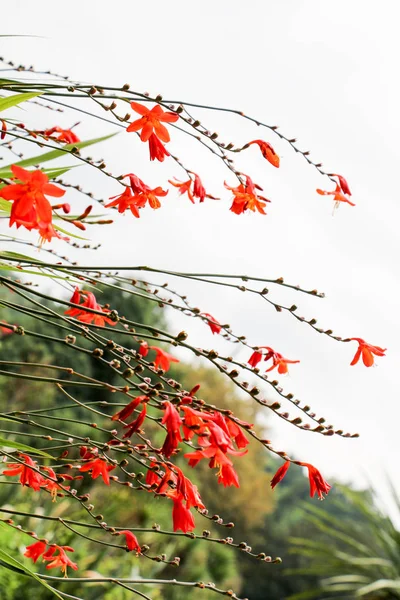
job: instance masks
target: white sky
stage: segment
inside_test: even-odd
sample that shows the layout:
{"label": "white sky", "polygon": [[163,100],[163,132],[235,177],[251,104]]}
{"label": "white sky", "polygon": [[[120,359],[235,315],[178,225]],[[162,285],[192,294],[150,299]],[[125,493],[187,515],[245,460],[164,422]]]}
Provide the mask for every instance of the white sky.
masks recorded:
{"label": "white sky", "polygon": [[[225,197],[224,202],[194,206],[171,191],[161,211],[144,211],[139,221],[127,215],[117,225],[93,232],[93,239],[102,239],[103,247],[93,260],[107,264],[148,264],[177,270],[239,272],[268,277],[284,276],[286,280],[326,292],[325,301],[294,294],[289,301],[302,308],[302,313],[345,337],[361,337],[374,344],[388,348],[387,357],[378,360],[379,368],[349,367],[357,344],[338,344],[259,302],[238,293],[226,295],[214,288],[192,288],[192,301],[240,334],[247,333],[250,343],[270,345],[288,357],[302,360],[281,383],[337,427],[362,434],[359,440],[328,438],[297,430],[271,416],[275,444],[318,466],[325,476],[363,484],[367,476],[379,486],[386,470],[400,489],[397,466],[400,412],[398,400],[399,335],[398,226],[400,215],[398,200],[399,129],[398,14],[395,2],[362,0],[260,2],[230,0],[191,2],[73,1],[59,13],[55,1],[33,2],[16,0],[8,5],[2,33],[33,34],[44,38],[1,38],[1,54],[17,62],[70,75],[74,79],[118,86],[128,81],[135,90],[163,94],[164,98],[201,102],[239,109],[268,123],[277,125],[330,170],[347,176],[357,207],[342,206],[332,218],[332,201],[315,193],[317,187],[327,188],[330,184],[269,132],[228,117],[199,113],[203,123],[220,132],[223,139],[240,143],[260,137],[272,143],[282,158],[279,171],[265,162],[253,147],[237,163],[264,187],[265,195],[272,199],[267,216],[230,214],[229,196],[222,188],[223,179],[235,183],[223,166],[176,131],[169,148],[202,176],[210,192]],[[134,136],[122,134],[97,150],[116,174],[133,171],[150,184],[161,184],[173,176],[184,177],[171,161],[149,164],[146,148]],[[120,191],[108,180],[93,180],[91,171],[82,176],[89,187],[106,198]],[[94,137],[110,130],[93,121],[76,129],[84,137]],[[71,120],[43,111],[41,117],[46,125],[72,125]],[[204,345],[216,345],[216,340],[196,329]]]}

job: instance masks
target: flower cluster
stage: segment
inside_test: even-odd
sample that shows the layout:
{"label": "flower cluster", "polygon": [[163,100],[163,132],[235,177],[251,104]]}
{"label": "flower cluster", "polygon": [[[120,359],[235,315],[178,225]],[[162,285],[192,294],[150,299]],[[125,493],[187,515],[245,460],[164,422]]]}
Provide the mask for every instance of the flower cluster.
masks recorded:
{"label": "flower cluster", "polygon": [[67,576],[67,567],[70,567],[76,571],[78,568],[77,564],[71,561],[65,552],[74,552],[73,548],[69,546],[60,546],[56,544],[52,544],[48,545],[48,543],[43,541],[38,541],[27,547],[24,556],[32,559],[35,564],[41,555],[42,560],[48,562],[45,569],[60,568],[65,577]]}
{"label": "flower cluster", "polygon": [[[104,327],[106,323],[110,325],[115,325],[117,321],[114,321],[105,315],[111,312],[109,309],[100,307],[93,293],[85,290],[81,291],[76,287],[72,296],[70,302],[80,306],[78,307],[72,307],[65,311],[66,315],[73,317],[84,323],[92,323],[97,326]],[[84,309],[89,309],[104,313],[104,315],[91,312]],[[81,303],[82,297],[83,295],[83,300]]]}

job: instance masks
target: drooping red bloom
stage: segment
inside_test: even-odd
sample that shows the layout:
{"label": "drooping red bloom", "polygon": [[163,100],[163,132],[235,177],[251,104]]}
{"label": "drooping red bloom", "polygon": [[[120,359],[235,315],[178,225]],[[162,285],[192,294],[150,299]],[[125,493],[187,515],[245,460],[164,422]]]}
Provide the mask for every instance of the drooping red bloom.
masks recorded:
{"label": "drooping red bloom", "polygon": [[213,334],[217,333],[218,334],[220,333],[222,328],[221,325],[211,314],[207,313],[201,313],[201,316],[205,317],[210,328]]}
{"label": "drooping red bloom", "polygon": [[146,357],[149,351],[149,347],[147,342],[145,341],[143,341],[140,345],[138,351],[141,357]]}
{"label": "drooping red bloom", "polygon": [[62,572],[66,577],[67,567],[71,567],[72,569],[77,570],[78,568],[77,564],[72,562],[67,555],[66,552],[74,552],[73,548],[69,546],[59,546],[54,544],[50,546],[46,553],[42,557],[44,561],[48,561],[50,563],[46,567],[46,569],[56,568],[60,567]]}
{"label": "drooping red bloom", "polygon": [[337,177],[339,182],[340,187],[343,193],[349,195],[349,196],[352,195],[348,184],[346,179],[343,176],[336,174],[333,173],[328,175],[331,177]]}
{"label": "drooping red bloom", "polygon": [[178,443],[182,441],[180,430],[182,424],[182,420],[176,408],[169,402],[164,403],[165,412],[161,423],[165,425],[167,429],[167,435],[161,450],[165,457],[168,458],[172,455],[178,446]]}
{"label": "drooping red bloom", "polygon": [[274,489],[277,484],[284,478],[290,466],[290,461],[285,461],[285,463],[280,467],[278,469],[275,474],[271,480],[270,484],[272,489]]}
{"label": "drooping red bloom", "polygon": [[173,528],[174,532],[180,530],[185,533],[195,530],[195,523],[194,518],[192,514],[189,509],[184,506],[181,499],[177,498],[173,500],[173,510],[172,514],[173,520]]}
{"label": "drooping red bloom", "polygon": [[142,424],[143,424],[146,417],[147,411],[147,406],[145,403],[144,406],[141,412],[137,418],[135,420],[128,424],[123,427],[128,429],[127,430],[123,436],[123,438],[128,438],[130,437],[141,428]]}
{"label": "drooping red bloom", "polygon": [[[264,356],[264,361],[272,360],[272,365],[265,372],[269,372],[274,369],[277,368],[279,374],[284,374],[288,373],[288,364],[295,364],[301,362],[298,360],[292,360],[284,358],[283,355],[275,351],[271,348],[267,346],[262,346],[253,352],[248,362],[253,368],[257,367],[257,366]],[[260,351],[264,348],[267,352],[264,354]]]}
{"label": "drooping red bloom", "polygon": [[234,486],[238,488],[240,487],[239,479],[237,474],[232,464],[223,464],[220,469],[218,473],[218,483],[223,485],[225,487]]}
{"label": "drooping red bloom", "polygon": [[1,121],[2,124],[0,138],[2,140],[5,138],[7,130],[7,126],[6,121],[5,122],[2,118]]}
{"label": "drooping red bloom", "polygon": [[168,180],[171,185],[178,188],[179,194],[187,193],[190,200],[194,205],[195,201],[195,198],[199,198],[199,202],[204,202],[205,197],[216,200],[217,198],[209,194],[207,194],[205,189],[199,176],[195,173],[193,173],[194,177],[194,180],[190,179],[184,182]]}
{"label": "drooping red bloom", "polygon": [[180,362],[179,360],[162,349],[158,347],[153,346],[149,346],[149,349],[156,351],[156,357],[154,361],[155,366],[157,369],[161,369],[165,372],[169,370],[171,361],[176,363]]}
{"label": "drooping red bloom", "polygon": [[265,370],[269,372],[274,369],[277,368],[279,374],[288,374],[288,364],[295,364],[301,362],[298,360],[292,360],[284,358],[280,353],[274,352],[271,357],[273,362],[272,366]]}
{"label": "drooping red bloom", "polygon": [[26,547],[26,552],[25,550],[24,556],[32,559],[35,564],[36,562],[41,555],[46,551],[47,545],[44,541],[38,541]]}
{"label": "drooping red bloom", "polygon": [[[238,424],[231,420],[226,417],[224,417],[225,422],[230,435],[235,441],[236,445],[239,449],[241,448],[245,448],[250,442],[245,436],[242,430],[238,425]],[[245,425],[246,425],[250,428],[253,426],[248,423],[240,422]]]}
{"label": "drooping red bloom", "polygon": [[267,142],[263,140],[254,140],[250,142],[244,147],[247,147],[253,144],[258,145],[264,158],[274,166],[278,168],[280,164],[280,159],[271,145]]}
{"label": "drooping red bloom", "polygon": [[314,497],[315,493],[317,493],[320,500],[324,500],[324,494],[327,495],[332,486],[324,480],[320,472],[312,465],[308,463],[298,463],[302,466],[307,468],[308,472],[310,487],[310,497]]}
{"label": "drooping red bloom", "polygon": [[159,466],[156,462],[152,461],[150,463],[150,467],[147,471],[145,480],[147,485],[151,486],[151,485],[155,484],[159,484],[161,479],[160,476],[152,469],[155,467],[159,468]]}
{"label": "drooping red bloom", "polygon": [[111,417],[113,421],[118,420],[125,421],[133,412],[138,406],[141,402],[145,402],[149,399],[148,396],[143,395],[135,398],[122,409]]}
{"label": "drooping red bloom", "polygon": [[9,464],[9,468],[3,471],[2,474],[8,476],[14,476],[19,475],[19,481],[22,486],[26,486],[31,488],[35,491],[39,491],[44,481],[43,476],[32,469],[38,469],[37,462],[32,460],[27,454],[20,454],[19,457],[24,460],[24,464],[15,463]]}
{"label": "drooping red bloom", "polygon": [[257,366],[262,359],[263,355],[260,351],[256,350],[252,353],[252,354],[249,360],[248,359],[248,364],[250,364],[250,366],[254,368],[257,367]]}
{"label": "drooping red bloom", "polygon": [[[57,476],[54,470],[50,467],[45,466],[43,469],[49,476],[51,479],[47,478],[43,478],[43,482],[41,487],[47,489],[51,494],[54,503],[56,500],[57,494],[61,491],[66,489],[68,490],[70,486],[65,486],[61,487],[57,480]],[[65,479],[73,480],[75,478],[71,476],[63,474],[62,477]]]}
{"label": "drooping red bloom", "polygon": [[137,555],[141,553],[141,548],[138,541],[136,537],[131,531],[127,530],[123,530],[121,531],[117,531],[118,535],[124,535],[125,537],[126,545],[129,551],[136,551]]}
{"label": "drooping red bloom", "polygon": [[170,136],[167,128],[161,123],[174,123],[179,119],[179,115],[171,112],[165,112],[158,104],[151,109],[136,102],[131,102],[131,108],[136,112],[141,115],[141,117],[129,125],[126,131],[131,132],[141,131],[140,139],[145,142],[148,141],[153,132],[154,132],[161,141],[166,143],[170,141]]}
{"label": "drooping red bloom", "polygon": [[193,438],[197,434],[203,434],[206,428],[206,424],[202,413],[187,406],[181,406],[182,410],[184,413],[183,429],[185,438],[185,440],[189,440]]}
{"label": "drooping red bloom", "polygon": [[17,227],[24,226],[29,230],[34,229],[42,230],[41,235],[46,239],[55,234],[54,229],[49,229],[52,221],[52,208],[46,196],[61,197],[65,194],[65,191],[50,183],[47,175],[40,170],[28,171],[17,165],[12,165],[11,170],[13,174],[21,183],[12,183],[0,189],[0,196],[6,200],[13,201],[10,217],[9,225],[11,226],[15,223]]}
{"label": "drooping red bloom", "polygon": [[137,207],[140,208],[144,208],[147,202],[153,210],[160,208],[161,204],[158,197],[164,197],[168,194],[168,190],[164,190],[159,186],[153,189],[146,186],[146,190],[142,192],[138,193],[134,196],[134,201]]}
{"label": "drooping red bloom", "polygon": [[84,464],[80,466],[80,472],[91,472],[92,479],[95,479],[101,476],[105,484],[108,485],[110,484],[109,473],[111,470],[115,469],[115,466],[109,464],[105,461],[100,458],[95,459],[91,460]]}
{"label": "drooping red bloom", "polygon": [[319,189],[316,190],[318,194],[323,195],[332,195],[334,196],[335,206],[338,207],[340,203],[347,203],[352,206],[355,206],[355,203],[351,202],[343,192],[342,187],[338,184],[337,183],[335,190],[331,191],[327,191]]}
{"label": "drooping red bloom", "polygon": [[170,156],[170,154],[166,148],[161,142],[157,136],[153,133],[149,139],[149,153],[151,161],[157,160],[163,162],[166,156]]}
{"label": "drooping red bloom", "polygon": [[186,508],[190,509],[191,507],[195,507],[200,509],[204,509],[205,507],[201,499],[197,486],[195,485],[185,476],[180,468],[176,466],[174,466],[176,473],[176,487],[175,491],[168,495],[172,498],[174,493],[179,498],[183,498],[186,502]]}
{"label": "drooping red bloom", "polygon": [[[106,316],[110,311],[110,310],[102,308],[97,302],[93,293],[84,290],[80,292],[78,288],[75,288],[74,292],[70,300],[70,303],[79,304],[81,308],[71,307],[63,313],[74,318],[84,323],[92,323],[97,326],[104,327],[106,323],[114,326],[117,323]],[[84,309],[87,308],[103,312],[104,316],[89,312]],[[82,304],[80,302],[82,294],[84,298]]]}
{"label": "drooping red bloom", "polygon": [[73,143],[77,143],[81,141],[79,137],[70,129],[64,129],[58,126],[48,129],[43,132],[45,136],[53,136],[54,133],[59,133],[60,135],[54,137],[59,141],[65,142],[69,144]]}
{"label": "drooping red bloom", "polygon": [[246,176],[246,184],[241,183],[236,187],[231,187],[225,182],[224,184],[226,188],[232,191],[234,196],[232,205],[230,210],[236,214],[241,214],[248,210],[253,212],[257,211],[261,214],[265,215],[264,207],[266,206],[266,202],[271,202],[268,199],[257,194],[257,190],[262,190],[261,186],[254,184],[249,176]]}
{"label": "drooping red bloom", "polygon": [[361,356],[363,361],[363,362],[366,367],[371,367],[374,363],[374,356],[385,356],[386,349],[376,346],[369,344],[360,338],[350,338],[350,340],[358,342],[359,346],[351,363],[349,364],[352,366],[358,363]]}
{"label": "drooping red bloom", "polygon": [[130,187],[126,187],[122,194],[110,197],[111,202],[105,205],[105,208],[117,207],[119,213],[124,213],[128,209],[130,209],[132,213],[137,219],[140,215],[136,205],[134,195],[133,195]]}

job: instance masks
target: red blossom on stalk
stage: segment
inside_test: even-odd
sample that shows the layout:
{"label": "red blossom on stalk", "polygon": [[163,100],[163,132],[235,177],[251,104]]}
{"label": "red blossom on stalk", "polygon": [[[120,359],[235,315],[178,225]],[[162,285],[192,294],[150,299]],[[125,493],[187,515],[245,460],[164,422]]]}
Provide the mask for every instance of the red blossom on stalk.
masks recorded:
{"label": "red blossom on stalk", "polygon": [[147,342],[146,341],[142,341],[140,345],[138,351],[138,352],[142,357],[146,357],[149,351],[149,347]]}
{"label": "red blossom on stalk", "polygon": [[72,569],[77,570],[78,568],[77,564],[72,562],[67,555],[66,552],[74,552],[73,548],[69,546],[60,546],[55,544],[50,546],[46,553],[44,553],[42,557],[44,561],[48,561],[50,563],[46,567],[46,569],[58,568],[59,567],[64,575],[67,576],[67,567],[71,567]]}
{"label": "red blossom on stalk", "polygon": [[124,213],[128,209],[130,209],[132,213],[138,219],[140,215],[136,205],[135,200],[130,187],[126,187],[123,193],[109,198],[109,199],[113,201],[105,205],[105,208],[117,207],[119,213]]}
{"label": "red blossom on stalk", "polygon": [[[92,323],[97,326],[104,327],[106,323],[113,326],[117,323],[106,316],[104,316],[110,312],[110,310],[101,307],[98,303],[93,293],[85,290],[81,291],[76,287],[72,296],[70,302],[74,304],[79,304],[81,308],[75,307],[71,307],[63,313],[74,318],[84,323]],[[101,311],[104,315],[100,315],[86,311],[86,307],[93,310]],[[81,294],[83,297],[83,301],[81,304]]]}
{"label": "red blossom on stalk", "polygon": [[127,548],[131,551],[136,551],[136,552],[138,556],[141,552],[141,548],[138,541],[136,537],[131,531],[127,530],[123,530],[116,533],[119,535],[124,535]]}
{"label": "red blossom on stalk", "polygon": [[38,465],[36,461],[33,461],[27,454],[19,454],[19,457],[24,460],[24,464],[16,463],[12,463],[8,465],[9,468],[3,471],[2,474],[8,476],[14,476],[19,475],[19,481],[22,486],[26,486],[31,488],[35,491],[39,491],[44,482],[43,476],[38,472],[32,469],[38,469]]}
{"label": "red blossom on stalk", "polygon": [[218,334],[220,333],[222,328],[221,325],[211,314],[207,313],[200,313],[201,316],[205,317],[210,328],[213,334],[217,333]]}
{"label": "red blossom on stalk", "polygon": [[195,198],[199,198],[200,203],[204,201],[205,197],[216,200],[217,198],[209,194],[207,194],[205,189],[199,176],[195,173],[193,173],[194,179],[190,179],[184,182],[168,180],[170,184],[177,188],[180,195],[187,193],[190,200],[194,205],[195,201]]}
{"label": "red blossom on stalk", "polygon": [[176,363],[181,362],[176,358],[162,349],[158,347],[154,346],[149,346],[149,350],[153,350],[157,353],[154,362],[156,369],[161,369],[165,372],[169,370],[171,361]]}
{"label": "red blossom on stalk", "polygon": [[182,424],[182,420],[176,408],[169,402],[164,403],[165,412],[163,417],[161,423],[165,425],[167,430],[167,435],[161,450],[161,451],[167,459],[172,455],[178,446],[178,443],[182,441],[182,438],[180,432],[180,428]]}
{"label": "red blossom on stalk", "polygon": [[173,522],[173,528],[174,532],[180,530],[185,533],[193,531],[195,528],[195,523],[194,518],[192,514],[189,509],[184,506],[180,498],[174,498],[173,501],[173,510],[172,514]]}
{"label": "red blossom on stalk", "polygon": [[327,495],[331,489],[331,485],[324,480],[321,474],[312,464],[300,462],[299,464],[304,467],[308,468],[308,472],[310,487],[310,498],[314,497],[315,493],[317,493],[320,500],[324,500],[324,494]]}
{"label": "red blossom on stalk", "polygon": [[[54,503],[56,500],[56,498],[59,491],[68,490],[70,486],[65,486],[61,487],[57,480],[57,476],[54,470],[50,467],[45,467],[42,469],[48,474],[49,478],[43,478],[43,482],[41,486],[42,488],[47,489],[50,493]],[[74,480],[75,478],[69,475],[62,474],[64,475],[58,475],[64,479]]]}
{"label": "red blossom on stalk", "polygon": [[15,178],[23,183],[12,183],[3,187],[0,191],[0,197],[8,201],[14,201],[11,209],[9,226],[16,224],[17,228],[23,226],[29,230],[38,229],[42,238],[49,241],[53,237],[60,237],[53,228],[52,223],[52,208],[49,201],[45,196],[62,197],[66,191],[50,183],[47,175],[40,170],[29,171],[17,165],[12,165],[11,170]]}
{"label": "red blossom on stalk", "polygon": [[144,406],[141,412],[137,418],[135,420],[128,424],[123,427],[127,429],[127,430],[123,436],[123,438],[128,438],[130,437],[140,429],[146,417],[147,411],[147,406],[145,403]]}
{"label": "red blossom on stalk", "polygon": [[64,129],[58,126],[46,130],[42,133],[48,137],[53,136],[54,133],[59,133],[60,135],[55,137],[56,140],[65,142],[69,144],[79,143],[81,141],[79,137],[70,129]]}
{"label": "red blossom on stalk", "polygon": [[285,463],[280,467],[278,469],[275,474],[271,480],[270,484],[272,489],[274,489],[277,484],[284,478],[290,466],[290,461],[285,461]]}
{"label": "red blossom on stalk", "polygon": [[153,189],[146,186],[146,190],[142,192],[137,193],[134,197],[134,201],[138,209],[139,208],[144,208],[147,202],[151,208],[155,210],[161,207],[161,204],[158,197],[164,197],[168,194],[168,190],[164,190],[159,186]]}
{"label": "red blossom on stalk", "polygon": [[358,363],[361,356],[363,361],[363,362],[366,367],[370,367],[374,365],[374,356],[385,356],[386,349],[376,346],[369,344],[360,338],[350,338],[351,341],[356,341],[359,345],[354,357],[350,364],[352,366]]}
{"label": "red blossom on stalk", "polygon": [[225,182],[224,184],[226,188],[232,191],[234,196],[232,205],[230,210],[236,214],[241,214],[249,210],[253,212],[257,211],[261,214],[266,215],[264,208],[266,206],[266,202],[271,202],[268,199],[257,194],[257,190],[262,190],[261,186],[254,184],[249,176],[246,176],[246,183],[241,183],[236,187],[231,187]]}
{"label": "red blossom on stalk", "polygon": [[100,458],[96,458],[91,460],[84,464],[79,467],[80,472],[91,472],[92,479],[97,479],[100,475],[106,485],[110,485],[109,472],[117,467],[113,465],[109,465],[106,461]]}
{"label": "red blossom on stalk", "polygon": [[267,142],[263,140],[254,140],[246,144],[245,148],[253,144],[258,145],[264,158],[271,164],[275,167],[279,168],[280,163],[280,159],[279,157],[271,145]]}
{"label": "red blossom on stalk", "polygon": [[332,173],[328,175],[331,177],[337,177],[339,182],[340,187],[343,193],[348,195],[352,195],[347,181],[343,176],[336,174]]}
{"label": "red blossom on stalk", "polygon": [[2,140],[5,138],[7,130],[7,126],[6,121],[5,122],[2,118],[1,121],[2,124],[0,138]]}
{"label": "red blossom on stalk", "polygon": [[[12,328],[6,327],[3,325],[1,325],[1,323],[7,324],[6,323],[3,319],[1,322],[0,320],[0,331],[3,337],[5,337],[13,333],[14,332]],[[13,325],[12,327],[14,327]]]}
{"label": "red blossom on stalk", "polygon": [[35,564],[36,562],[41,555],[45,553],[48,544],[42,541],[38,541],[26,547],[26,552],[25,550],[24,556],[32,559]]}
{"label": "red blossom on stalk", "polygon": [[[253,368],[257,367],[257,366],[264,356],[264,361],[272,360],[272,365],[265,372],[269,372],[274,369],[277,368],[279,374],[284,374],[288,373],[288,364],[295,364],[301,362],[298,360],[292,360],[284,358],[283,355],[275,351],[271,348],[267,346],[262,346],[255,350],[252,354],[248,362]],[[265,349],[267,351],[265,355],[261,351],[261,349]]]}
{"label": "red blossom on stalk", "polygon": [[344,194],[342,189],[340,185],[338,184],[337,183],[335,190],[331,191],[327,191],[319,189],[316,190],[318,194],[323,195],[333,195],[333,200],[336,202],[335,207],[338,207],[340,203],[347,203],[352,206],[355,206],[355,203],[351,202],[348,197]]}
{"label": "red blossom on stalk", "polygon": [[111,417],[113,421],[118,420],[125,421],[133,412],[138,406],[141,402],[145,402],[149,399],[148,396],[143,395],[135,398],[122,409]]}
{"label": "red blossom on stalk", "polygon": [[150,160],[158,160],[162,162],[169,153],[165,148],[161,142],[166,143],[170,141],[170,136],[168,130],[162,123],[171,123],[176,122],[179,118],[178,114],[164,111],[158,104],[151,109],[136,102],[131,102],[131,108],[142,117],[134,121],[127,127],[126,132],[137,132],[141,130],[140,139],[144,142],[149,141]]}

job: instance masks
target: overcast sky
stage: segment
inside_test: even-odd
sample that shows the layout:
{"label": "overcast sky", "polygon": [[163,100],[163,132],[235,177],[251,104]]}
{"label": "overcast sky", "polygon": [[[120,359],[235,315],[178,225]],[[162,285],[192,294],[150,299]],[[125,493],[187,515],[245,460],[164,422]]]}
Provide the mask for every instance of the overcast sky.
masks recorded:
{"label": "overcast sky", "polygon": [[[324,301],[293,293],[290,303],[297,303],[305,316],[318,318],[319,323],[345,337],[361,337],[374,344],[389,348],[386,358],[377,359],[378,368],[349,367],[357,344],[339,344],[239,292],[228,295],[210,288],[191,287],[192,302],[248,337],[252,344],[270,345],[289,358],[302,360],[281,383],[336,426],[362,434],[359,440],[328,438],[296,430],[271,416],[270,423],[276,445],[317,466],[325,476],[363,484],[368,476],[379,486],[386,470],[400,488],[397,466],[400,412],[398,396],[399,338],[399,265],[398,234],[400,211],[398,200],[399,131],[398,16],[395,3],[366,1],[330,0],[253,1],[151,2],[70,0],[63,10],[52,0],[33,2],[15,0],[7,5],[7,19],[2,22],[3,33],[33,34],[44,37],[2,39],[0,54],[17,62],[69,75],[74,79],[110,85],[131,84],[133,90],[162,93],[165,99],[192,101],[235,108],[280,128],[329,170],[347,176],[357,207],[343,206],[332,216],[333,201],[314,192],[317,187],[328,188],[330,183],[271,133],[233,118],[199,112],[202,123],[221,133],[221,138],[238,144],[260,137],[272,143],[281,157],[281,169],[273,169],[253,147],[237,162],[243,170],[252,174],[271,200],[267,216],[248,214],[238,216],[229,212],[229,195],[222,185],[225,179],[235,184],[226,169],[187,138],[175,131],[169,148],[202,176],[210,192],[224,199],[220,202],[193,206],[171,190],[161,211],[143,211],[140,221],[127,215],[118,219],[118,225],[93,232],[92,238],[103,242],[102,250],[91,260],[109,264],[148,264],[177,270],[239,272],[268,277],[278,277],[326,292]],[[165,184],[168,178],[184,176],[172,162],[148,163],[147,151],[134,136],[123,133],[97,150],[116,174],[133,171],[150,184]],[[77,176],[105,199],[119,191],[107,178],[93,181],[91,172]],[[92,120],[76,129],[82,137],[93,137],[112,130]],[[59,122],[68,127],[77,119],[43,111],[40,116],[49,127]],[[202,333],[198,327],[195,331],[204,345],[216,345],[209,332]]]}

